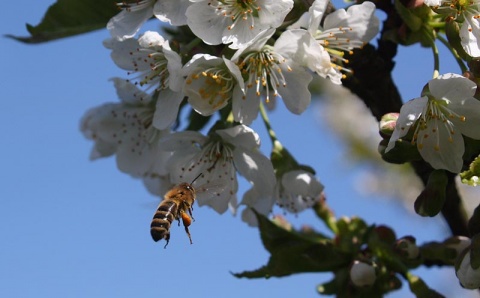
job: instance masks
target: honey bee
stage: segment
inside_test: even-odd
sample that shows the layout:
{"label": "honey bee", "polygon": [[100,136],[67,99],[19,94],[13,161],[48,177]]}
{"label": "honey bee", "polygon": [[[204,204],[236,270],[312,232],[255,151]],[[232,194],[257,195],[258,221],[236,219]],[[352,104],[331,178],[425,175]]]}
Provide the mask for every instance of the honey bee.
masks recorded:
{"label": "honey bee", "polygon": [[194,220],[192,214],[193,207],[196,197],[196,191],[192,184],[203,174],[199,174],[191,183],[182,183],[172,188],[165,194],[164,199],[159,205],[155,213],[152,221],[150,230],[152,238],[156,242],[162,239],[166,240],[165,248],[167,247],[170,237],[170,227],[174,219],[176,219],[180,226],[180,217],[191,244],[193,244],[190,233],[188,228]]}

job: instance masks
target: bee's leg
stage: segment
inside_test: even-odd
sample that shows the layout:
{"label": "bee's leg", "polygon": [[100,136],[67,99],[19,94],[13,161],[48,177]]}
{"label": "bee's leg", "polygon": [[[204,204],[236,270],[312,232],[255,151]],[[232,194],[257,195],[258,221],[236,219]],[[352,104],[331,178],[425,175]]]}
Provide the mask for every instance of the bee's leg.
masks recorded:
{"label": "bee's leg", "polygon": [[186,212],[182,212],[181,215],[184,227],[185,227],[185,230],[189,238],[191,244],[193,244],[190,233],[188,227],[189,226],[191,225],[192,219]]}
{"label": "bee's leg", "polygon": [[171,233],[167,232],[164,237],[165,241],[166,239],[166,244],[165,244],[164,248],[165,250],[168,244],[169,244],[170,234]]}
{"label": "bee's leg", "polygon": [[192,215],[193,210],[193,206],[190,206],[188,209],[188,211],[193,222],[194,221],[196,220],[193,218],[193,213]]}

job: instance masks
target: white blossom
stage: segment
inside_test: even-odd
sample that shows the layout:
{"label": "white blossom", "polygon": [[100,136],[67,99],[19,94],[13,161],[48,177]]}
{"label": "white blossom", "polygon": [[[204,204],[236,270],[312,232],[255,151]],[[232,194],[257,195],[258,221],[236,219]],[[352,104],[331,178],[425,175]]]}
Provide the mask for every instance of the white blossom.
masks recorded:
{"label": "white blossom", "polygon": [[375,10],[375,6],[372,2],[366,1],[358,5],[352,5],[346,10],[340,9],[326,16],[322,27],[320,24],[326,10],[328,4],[328,0],[315,0],[308,12],[279,37],[277,42],[282,44],[284,49],[282,53],[291,57],[300,64],[308,67],[322,77],[328,78],[336,84],[341,84],[342,75],[341,71],[350,71],[343,66],[349,62],[343,58],[345,52],[349,52],[356,48],[360,48],[366,43],[370,41],[379,31],[379,20],[374,14]]}
{"label": "white blossom", "polygon": [[192,107],[200,114],[206,116],[211,115],[228,104],[232,97],[234,88],[237,87],[242,92],[244,92],[244,83],[239,69],[237,65],[228,59],[204,54],[195,54],[192,58],[183,68],[183,72],[186,78],[183,90],[184,94],[188,96],[188,100]]}
{"label": "white blossom", "polygon": [[198,177],[194,184],[206,189],[205,192],[200,191],[197,195],[199,205],[208,205],[221,214],[230,207],[233,211],[236,207],[236,193],[238,189],[237,172],[243,176],[251,183],[255,185],[262,185],[273,190],[274,180],[273,167],[269,159],[259,152],[260,141],[258,135],[249,127],[242,125],[237,125],[229,128],[218,129],[206,136],[194,131],[187,131],[175,133],[162,140],[162,148],[173,153],[168,163],[168,167],[172,183],[190,182]]}
{"label": "white blossom", "polygon": [[462,286],[468,289],[476,289],[480,288],[480,268],[474,269],[471,264],[471,253],[470,248],[467,248],[459,258],[458,262],[456,266],[456,274]]}
{"label": "white blossom", "polygon": [[318,181],[314,175],[307,171],[298,169],[300,170],[294,170],[284,173],[278,181],[275,190],[278,205],[284,209],[292,213],[297,213],[313,206],[318,200],[324,188],[324,186]]}
{"label": "white blossom", "polygon": [[394,131],[386,149],[386,153],[395,147],[395,142],[406,135],[412,127],[415,131],[412,143],[416,143],[421,157],[436,169],[444,169],[456,173],[461,171],[463,164],[462,157],[465,151],[463,135],[475,139],[480,139],[480,102],[473,97],[477,88],[476,84],[468,79],[459,75],[448,73],[429,81],[428,85],[429,91],[424,92],[423,96],[412,100],[403,105]]}
{"label": "white blossom", "polygon": [[85,137],[94,141],[95,143],[90,156],[92,160],[102,157],[110,156],[115,154],[118,168],[122,171],[136,177],[142,177],[150,175],[167,175],[166,164],[170,154],[159,149],[159,140],[170,133],[166,130],[159,130],[152,126],[152,122],[154,114],[154,109],[151,104],[151,98],[132,84],[121,79],[113,79],[121,103],[107,103],[86,112],[81,121],[81,130]]}
{"label": "white blossom", "polygon": [[169,23],[174,26],[179,26],[186,25],[186,18],[185,14],[187,9],[190,4],[190,0],[145,0],[141,1],[124,2],[117,4],[122,8],[121,12],[111,18],[107,24],[107,28],[113,38],[122,41],[134,37],[144,23],[153,16],[154,16],[161,21]]}
{"label": "white blossom", "polygon": [[473,57],[480,57],[480,1],[478,0],[465,1],[451,0],[430,0],[425,2],[425,4],[432,7],[437,13],[447,15],[452,19],[459,23],[460,23],[460,33],[461,45],[467,54]]}
{"label": "white blossom", "polygon": [[194,3],[186,10],[187,22],[193,33],[202,39],[205,43],[213,45],[222,44],[230,44],[230,48],[236,49],[240,47],[251,40],[262,31],[269,28],[278,28],[283,22],[285,17],[293,7],[293,0],[263,0],[249,1],[225,0],[221,1],[215,0],[190,0]]}
{"label": "white blossom", "polygon": [[180,56],[170,48],[169,42],[156,32],[150,31],[146,31],[138,40],[134,39],[129,39],[122,41],[111,39],[105,41],[103,45],[112,50],[111,56],[116,65],[123,69],[130,71],[129,74],[137,75],[130,80],[141,86],[146,86],[147,90],[152,89],[157,92],[156,103],[156,111],[153,121],[153,125],[159,129],[165,129],[176,119],[180,103],[184,98],[182,87],[184,80],[181,73],[182,65]]}
{"label": "white blossom", "polygon": [[274,97],[281,96],[285,104],[290,111],[295,114],[300,114],[307,108],[310,103],[311,95],[307,88],[313,77],[302,67],[293,61],[285,58],[280,54],[281,50],[281,46],[276,43],[273,47],[266,44],[275,31],[274,29],[269,29],[262,32],[251,41],[238,50],[232,58],[239,66],[246,78],[245,85],[245,91],[241,89],[240,85],[235,87],[233,97],[232,110],[235,120],[248,125],[257,117],[259,109],[259,103],[262,97],[269,103],[271,92]]}

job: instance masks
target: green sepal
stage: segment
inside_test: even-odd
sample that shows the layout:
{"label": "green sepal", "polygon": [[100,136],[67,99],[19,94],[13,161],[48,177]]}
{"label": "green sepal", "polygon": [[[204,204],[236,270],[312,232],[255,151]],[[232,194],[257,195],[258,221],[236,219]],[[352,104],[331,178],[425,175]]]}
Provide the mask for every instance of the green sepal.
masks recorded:
{"label": "green sepal", "polygon": [[270,252],[270,259],[266,265],[256,270],[232,274],[237,277],[256,278],[263,278],[287,276],[295,273],[314,272],[326,272],[339,270],[340,268],[348,266],[350,259],[347,255],[339,251],[333,244],[331,240],[320,234],[311,232],[307,233],[303,233],[292,230],[288,230],[274,223],[267,218],[253,210],[255,213],[258,221],[261,238],[265,248]]}
{"label": "green sepal", "polygon": [[389,163],[398,164],[402,164],[408,162],[422,160],[420,153],[418,151],[417,146],[413,144],[409,141],[401,139],[399,139],[395,142],[395,146],[389,151],[385,153],[389,140],[383,139],[379,144],[378,150],[381,155],[382,159]]}
{"label": "green sepal", "polygon": [[412,8],[405,7],[400,0],[395,0],[394,4],[397,12],[404,22],[407,28],[405,36],[400,36],[397,29],[395,32],[388,32],[386,37],[395,41],[403,45],[411,45],[419,42],[424,47],[431,47],[432,42],[435,40],[435,31],[428,23],[431,19],[432,12],[430,8],[424,5]]}
{"label": "green sepal", "polygon": [[397,12],[409,29],[414,32],[418,31],[421,29],[423,21],[422,20],[419,16],[415,15],[412,11],[404,6],[400,0],[395,0],[394,3],[395,8]]}
{"label": "green sepal", "polygon": [[110,19],[120,11],[116,4],[119,1],[111,0],[85,0],[81,1],[75,0],[59,0],[49,7],[42,20],[38,25],[34,26],[26,24],[27,29],[32,36],[24,37],[9,35],[6,36],[22,42],[29,43],[39,43],[85,33],[99,29],[104,28]]}
{"label": "green sepal", "polygon": [[427,184],[425,188],[417,198],[414,204],[414,208],[417,214],[423,216],[427,216],[432,217],[437,215],[442,209],[446,199],[446,189],[448,181],[448,178],[444,170],[435,170],[430,173]]}
{"label": "green sepal", "polygon": [[446,21],[445,28],[445,32],[449,43],[452,47],[463,60],[466,60],[470,58],[470,57],[465,51],[461,43],[461,40],[459,31],[460,31],[458,23],[452,19],[453,20]]}
{"label": "green sepal", "polygon": [[477,156],[472,162],[469,167],[469,169],[459,174],[461,179],[462,183],[472,186],[478,186],[480,183],[480,156]]}

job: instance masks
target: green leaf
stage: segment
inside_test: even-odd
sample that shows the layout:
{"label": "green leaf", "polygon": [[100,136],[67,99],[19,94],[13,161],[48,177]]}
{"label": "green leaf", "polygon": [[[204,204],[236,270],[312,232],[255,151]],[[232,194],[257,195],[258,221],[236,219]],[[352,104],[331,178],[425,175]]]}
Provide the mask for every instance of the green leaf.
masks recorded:
{"label": "green leaf", "polygon": [[460,174],[461,179],[462,183],[472,186],[478,186],[480,181],[479,176],[480,178],[480,156],[477,156],[470,165],[468,170],[461,173]]}
{"label": "green leaf", "polygon": [[233,274],[237,277],[256,278],[280,277],[290,275],[295,273],[314,272],[322,272],[335,271],[348,265],[351,261],[351,257],[341,252],[332,244],[331,240],[325,238],[320,235],[312,236],[311,233],[305,234],[292,230],[288,230],[274,223],[267,218],[257,213],[256,213],[262,240],[265,247],[271,254],[268,264],[256,270]]}
{"label": "green leaf", "polygon": [[80,34],[103,28],[105,27],[110,18],[117,14],[119,10],[116,4],[119,1],[113,0],[59,0],[49,7],[41,22],[36,27],[26,23],[27,29],[32,36],[26,37],[22,37],[10,35],[6,36],[25,43],[39,43]]}

